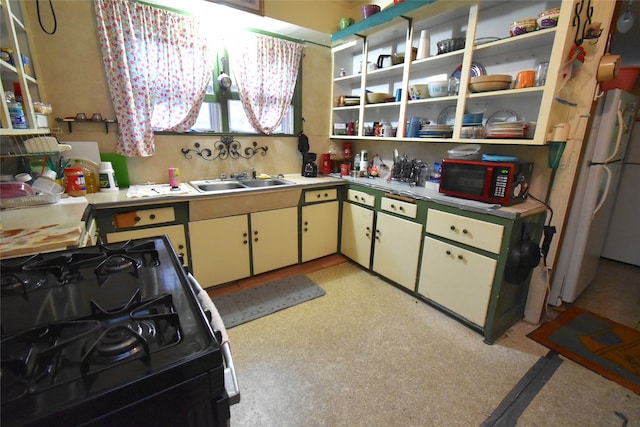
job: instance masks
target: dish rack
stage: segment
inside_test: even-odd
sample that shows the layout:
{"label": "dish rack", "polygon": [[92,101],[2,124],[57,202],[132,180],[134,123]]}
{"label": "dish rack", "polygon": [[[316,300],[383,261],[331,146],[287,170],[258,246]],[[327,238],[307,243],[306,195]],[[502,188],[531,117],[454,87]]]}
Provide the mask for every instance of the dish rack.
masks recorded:
{"label": "dish rack", "polygon": [[21,207],[26,207],[47,204],[52,204],[57,202],[61,199],[62,193],[56,194],[43,193],[32,196],[29,196],[12,198],[0,199],[0,209],[14,208]]}

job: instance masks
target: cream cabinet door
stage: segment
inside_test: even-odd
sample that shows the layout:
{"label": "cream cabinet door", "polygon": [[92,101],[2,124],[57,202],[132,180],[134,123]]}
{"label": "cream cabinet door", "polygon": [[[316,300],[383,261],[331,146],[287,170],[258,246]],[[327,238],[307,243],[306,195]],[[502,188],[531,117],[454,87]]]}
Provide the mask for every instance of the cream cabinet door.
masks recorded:
{"label": "cream cabinet door", "polygon": [[484,327],[497,261],[487,257],[429,237],[425,237],[418,293],[476,324]]}
{"label": "cream cabinet door", "polygon": [[370,264],[374,212],[370,209],[365,208],[349,203],[343,203],[341,238],[341,253],[366,268],[369,268]]}
{"label": "cream cabinet door", "polygon": [[423,233],[423,228],[421,224],[399,218],[383,213],[378,213],[375,234],[373,270],[414,292],[415,288],[418,266],[421,237]]}
{"label": "cream cabinet door", "polygon": [[173,225],[169,226],[165,226],[141,229],[109,233],[106,234],[107,243],[117,242],[121,242],[132,239],[136,239],[154,237],[163,235],[167,235],[177,255],[181,256],[185,265],[189,265],[188,255],[188,251],[183,225]]}
{"label": "cream cabinet door", "polygon": [[302,261],[304,262],[332,254],[336,253],[338,241],[338,218],[339,213],[337,200],[332,202],[315,204],[302,207],[301,237],[302,241]]}
{"label": "cream cabinet door", "polygon": [[298,224],[297,207],[281,209],[254,213],[250,214],[251,218],[251,229],[253,274],[257,274],[298,263]]}
{"label": "cream cabinet door", "polygon": [[194,275],[203,287],[209,287],[250,276],[250,262],[248,220],[247,214],[228,217],[190,222],[189,229],[192,257],[192,268]]}

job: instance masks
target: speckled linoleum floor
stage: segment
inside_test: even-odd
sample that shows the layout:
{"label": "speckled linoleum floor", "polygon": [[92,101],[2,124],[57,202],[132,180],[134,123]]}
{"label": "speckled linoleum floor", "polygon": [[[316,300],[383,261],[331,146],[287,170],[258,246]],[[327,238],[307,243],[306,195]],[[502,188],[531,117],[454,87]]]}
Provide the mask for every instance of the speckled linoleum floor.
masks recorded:
{"label": "speckled linoleum floor", "polygon": [[[230,329],[229,334],[241,392],[241,402],[231,408],[231,426],[480,426],[516,384],[548,349],[527,338],[526,334],[537,327],[525,322],[518,323],[493,345],[484,344],[480,335],[451,318],[349,262],[345,262],[306,274],[326,291],[325,296]],[[624,414],[629,420],[628,426],[640,426],[640,396],[563,357],[563,362],[519,418],[517,426],[622,426],[622,421],[614,411]],[[633,327],[640,319],[640,268],[603,260],[598,281],[624,295],[615,305],[605,304],[602,297],[590,297],[602,287],[594,283],[583,296],[586,308]],[[606,310],[621,314],[618,319],[608,314]]]}

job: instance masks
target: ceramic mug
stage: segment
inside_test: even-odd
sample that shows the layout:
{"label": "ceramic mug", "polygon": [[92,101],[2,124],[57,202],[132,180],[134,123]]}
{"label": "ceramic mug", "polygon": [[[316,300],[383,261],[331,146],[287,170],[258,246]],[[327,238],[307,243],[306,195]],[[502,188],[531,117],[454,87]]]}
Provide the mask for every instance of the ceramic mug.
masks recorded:
{"label": "ceramic mug", "polygon": [[536,74],[534,70],[525,70],[521,71],[517,74],[516,81],[514,87],[515,89],[522,88],[533,87],[534,85]]}
{"label": "ceramic mug", "polygon": [[354,23],[354,19],[353,18],[343,17],[345,18],[341,18],[339,22],[339,27],[341,31]]}

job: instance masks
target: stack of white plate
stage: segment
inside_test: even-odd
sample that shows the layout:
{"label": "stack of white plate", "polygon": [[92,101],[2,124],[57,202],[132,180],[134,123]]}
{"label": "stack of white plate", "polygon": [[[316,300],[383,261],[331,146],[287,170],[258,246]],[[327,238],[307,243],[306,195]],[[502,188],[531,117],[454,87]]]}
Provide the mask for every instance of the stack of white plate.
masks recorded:
{"label": "stack of white plate", "polygon": [[502,122],[495,122],[487,126],[486,131],[488,138],[524,138],[527,125],[526,123],[522,121],[504,121]]}
{"label": "stack of white plate", "polygon": [[426,125],[423,125],[420,130],[419,135],[422,138],[447,138],[452,136],[453,130],[453,126],[444,124],[430,124]]}

